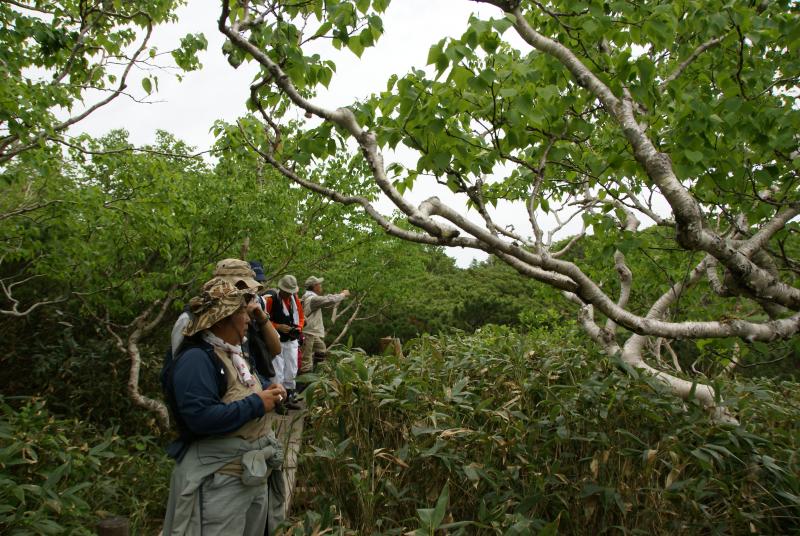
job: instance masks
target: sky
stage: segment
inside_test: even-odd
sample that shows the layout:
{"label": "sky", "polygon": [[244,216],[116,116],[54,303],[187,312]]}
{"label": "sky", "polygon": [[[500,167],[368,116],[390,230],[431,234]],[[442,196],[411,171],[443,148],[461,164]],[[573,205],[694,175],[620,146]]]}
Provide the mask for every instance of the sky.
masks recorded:
{"label": "sky", "polygon": [[[237,70],[231,67],[220,50],[224,41],[216,26],[218,15],[217,3],[206,0],[191,0],[178,11],[178,23],[156,28],[151,42],[161,53],[176,48],[181,37],[189,33],[204,33],[209,47],[199,55],[203,67],[198,71],[182,74],[182,81],[168,71],[155,72],[158,77],[158,91],[150,99],[152,103],[139,103],[122,96],[75,126],[73,134],[85,132],[97,137],[117,128],[127,129],[131,143],[142,145],[153,142],[156,130],[165,130],[201,151],[209,148],[214,140],[210,129],[215,120],[233,121],[246,113],[245,104],[253,78],[258,69],[255,63],[244,63]],[[359,98],[385,89],[387,79],[393,74],[403,75],[413,67],[424,68],[429,47],[444,37],[457,37],[462,34],[472,12],[483,18],[501,16],[495,7],[464,0],[394,0],[383,17],[385,32],[376,47],[367,49],[360,59],[348,51],[337,51],[331,47],[318,50],[320,54],[336,63],[337,68],[329,89],[321,88],[315,102],[329,108],[343,107]],[[434,194],[452,206],[466,212],[464,199],[437,185],[420,182],[407,196],[416,204]],[[525,207],[521,204],[499,203],[495,221],[501,225],[508,224],[531,235]],[[448,247],[448,252],[461,267],[486,258],[486,253]],[[417,157],[409,153],[384,153],[386,163],[396,160],[413,167]],[[128,85],[138,97],[146,96],[140,86],[141,72]],[[377,204],[384,214],[392,213],[393,206],[385,200]],[[578,233],[578,221],[564,229],[562,236]],[[480,216],[473,211],[467,215],[477,222]],[[551,220],[541,222],[546,229],[555,223]]]}

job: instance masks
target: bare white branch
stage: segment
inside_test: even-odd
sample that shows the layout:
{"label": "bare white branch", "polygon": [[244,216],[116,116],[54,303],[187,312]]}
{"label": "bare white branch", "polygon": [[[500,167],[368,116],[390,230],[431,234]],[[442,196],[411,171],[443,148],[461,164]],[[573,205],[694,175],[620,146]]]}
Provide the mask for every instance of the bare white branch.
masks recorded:
{"label": "bare white branch", "polygon": [[672,359],[672,363],[675,370],[679,372],[683,372],[681,367],[679,361],[678,357],[671,344],[669,340],[664,340],[664,344],[669,352]]}
{"label": "bare white branch", "polygon": [[680,63],[673,72],[672,72],[663,80],[659,86],[659,91],[664,91],[667,85],[676,79],[705,51],[719,44],[726,36],[726,35],[712,39],[698,46],[687,59]]}
{"label": "bare white branch", "polygon": [[364,299],[367,293],[363,294],[357,299],[352,302],[352,304],[356,304],[355,309],[346,322],[342,329],[332,342],[330,346],[334,346],[340,342],[348,331],[353,322],[357,320],[357,316],[360,310]]}
{"label": "bare white branch", "polygon": [[[68,296],[61,296],[56,298],[41,300],[30,305],[26,309],[20,310],[20,300],[14,297],[13,292],[14,287],[25,284],[31,280],[42,276],[34,275],[24,279],[7,283],[8,279],[0,279],[0,287],[6,300],[11,303],[11,309],[0,309],[0,314],[19,318],[27,316],[37,309],[44,306],[63,302],[67,300]],[[3,262],[0,259],[0,264]]]}

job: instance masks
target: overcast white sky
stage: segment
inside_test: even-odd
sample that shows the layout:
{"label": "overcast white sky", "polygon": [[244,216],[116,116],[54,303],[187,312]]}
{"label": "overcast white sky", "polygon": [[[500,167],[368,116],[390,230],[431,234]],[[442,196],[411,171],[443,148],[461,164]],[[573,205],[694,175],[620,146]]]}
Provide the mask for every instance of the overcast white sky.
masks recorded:
{"label": "overcast white sky", "polygon": [[[246,113],[245,104],[253,77],[257,70],[256,65],[244,63],[239,69],[232,69],[221,52],[223,40],[215,25],[218,17],[217,3],[206,0],[191,0],[179,12],[178,24],[156,28],[152,42],[162,52],[175,48],[183,34],[202,32],[209,41],[208,49],[199,56],[204,67],[200,71],[185,74],[181,82],[166,71],[159,74],[159,90],[153,97],[154,103],[142,105],[122,96],[77,125],[73,133],[84,132],[99,136],[116,127],[129,130],[131,142],[137,145],[152,143],[156,129],[163,129],[201,150],[207,149],[214,141],[209,129],[216,119],[232,121]],[[358,98],[383,90],[390,75],[407,73],[412,67],[425,67],[429,47],[444,36],[461,36],[471,13],[487,18],[501,15],[496,8],[463,0],[394,0],[384,17],[385,33],[375,48],[367,49],[360,59],[348,51],[337,51],[331,47],[317,52],[337,63],[337,70],[328,91],[320,92],[317,102],[331,108],[347,105]],[[499,204],[496,219],[498,224],[513,224],[517,230],[525,230],[524,234],[531,234],[524,205]],[[463,201],[457,199],[447,190],[435,185],[419,184],[409,196],[416,203],[434,194],[451,201],[457,207],[464,207]],[[484,253],[451,248],[450,252],[461,266],[466,266],[473,258],[484,259]],[[416,158],[387,154],[385,158],[388,163],[396,158],[413,167]],[[144,95],[137,78],[129,86],[136,95]],[[565,230],[569,234],[577,233],[579,221]],[[392,211],[388,202],[380,205],[387,214]],[[474,212],[470,218],[479,219]]]}

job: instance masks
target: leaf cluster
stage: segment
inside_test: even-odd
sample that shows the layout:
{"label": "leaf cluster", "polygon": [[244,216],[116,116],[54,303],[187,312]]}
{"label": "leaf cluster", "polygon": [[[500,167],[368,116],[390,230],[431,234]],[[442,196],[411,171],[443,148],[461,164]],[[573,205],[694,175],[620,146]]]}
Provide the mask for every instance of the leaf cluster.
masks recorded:
{"label": "leaf cluster", "polygon": [[[175,11],[182,2],[175,0],[146,0],[90,2],[72,1],[58,2],[27,0],[19,3],[3,2],[0,8],[0,79],[0,163],[7,162],[27,150],[47,145],[50,140],[59,138],[69,125],[80,120],[106,102],[125,92],[128,85],[127,77],[134,64],[147,70],[157,55],[156,48],[149,49],[149,58],[145,59],[143,53],[153,28],[175,20]],[[198,69],[197,52],[205,48],[205,37],[199,34],[185,37],[173,56],[180,70]],[[141,83],[148,95],[157,85],[157,76],[145,75]],[[93,90],[102,96],[91,103]]]}

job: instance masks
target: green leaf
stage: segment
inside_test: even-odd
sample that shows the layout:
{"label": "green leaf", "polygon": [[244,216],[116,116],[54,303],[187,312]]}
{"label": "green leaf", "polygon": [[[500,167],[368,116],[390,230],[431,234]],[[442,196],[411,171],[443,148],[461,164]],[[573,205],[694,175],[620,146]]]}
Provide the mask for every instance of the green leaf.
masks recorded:
{"label": "green leaf", "polygon": [[463,466],[464,473],[471,482],[479,482],[479,475],[474,465],[471,464]]}
{"label": "green leaf", "polygon": [[698,151],[692,150],[687,150],[683,153],[689,161],[693,163],[697,163],[701,162],[704,158],[703,153]]}
{"label": "green leaf", "polygon": [[513,24],[512,20],[506,17],[502,18],[493,20],[492,23],[493,27],[497,30],[499,34],[502,34],[512,26]]}
{"label": "green leaf", "polygon": [[444,55],[442,42],[430,47],[427,58],[426,63],[428,65],[432,65],[438,62],[440,57]]}
{"label": "green leaf", "polygon": [[434,514],[434,508],[425,508],[423,509],[417,509],[417,514],[422,526],[423,530],[422,534],[433,534],[433,529],[432,527],[433,523],[432,519]]}
{"label": "green leaf", "polygon": [[458,65],[454,66],[450,73],[449,77],[449,81],[454,83],[455,87],[463,89],[466,85],[469,80],[473,78],[473,73],[468,69],[462,66]]}
{"label": "green leaf", "polygon": [[328,33],[332,28],[332,23],[330,20],[326,20],[326,21],[322,23],[315,33],[313,37],[320,37],[328,34]]}
{"label": "green leaf", "polygon": [[441,524],[444,518],[449,501],[449,483],[445,483],[438,498],[436,505],[431,516],[431,521],[430,528],[433,530],[437,529]]}
{"label": "green leaf", "polygon": [[359,58],[363,53],[365,48],[360,39],[354,38],[350,38],[347,43],[348,48]]}

